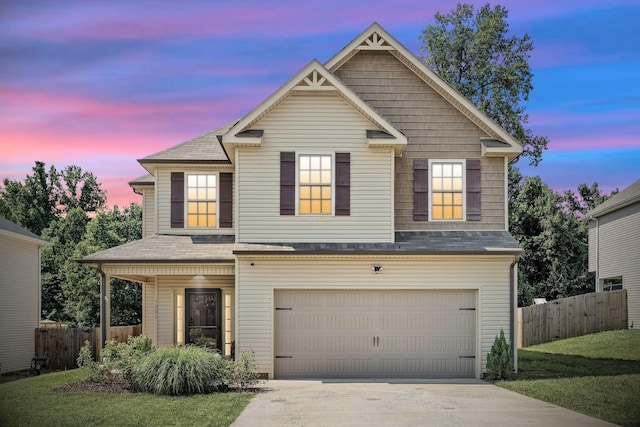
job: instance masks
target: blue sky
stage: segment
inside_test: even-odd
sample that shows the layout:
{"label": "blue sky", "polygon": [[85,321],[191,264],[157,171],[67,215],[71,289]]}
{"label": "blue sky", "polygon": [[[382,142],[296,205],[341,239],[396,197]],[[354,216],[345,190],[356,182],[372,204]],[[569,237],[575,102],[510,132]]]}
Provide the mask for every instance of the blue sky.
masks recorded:
{"label": "blue sky", "polygon": [[[23,179],[37,159],[59,168],[73,163],[95,173],[107,191],[108,205],[140,201],[125,183],[145,172],[135,160],[201,134],[246,114],[314,58],[325,62],[375,20],[415,53],[420,54],[419,34],[426,25],[434,23],[435,12],[447,13],[455,7],[455,2],[438,0],[356,1],[194,1],[179,3],[172,1],[61,1],[4,1],[0,7],[0,155],[0,178]],[[516,35],[530,34],[535,47],[530,61],[534,75],[534,89],[527,104],[529,126],[535,134],[547,136],[550,142],[541,164],[534,169],[521,160],[518,165],[525,175],[540,175],[547,184],[559,191],[597,182],[607,191],[628,186],[640,177],[640,30],[640,1],[611,0],[553,1],[542,0],[534,2],[506,1],[499,3],[508,9],[511,32]],[[472,1],[477,7],[487,3]]]}

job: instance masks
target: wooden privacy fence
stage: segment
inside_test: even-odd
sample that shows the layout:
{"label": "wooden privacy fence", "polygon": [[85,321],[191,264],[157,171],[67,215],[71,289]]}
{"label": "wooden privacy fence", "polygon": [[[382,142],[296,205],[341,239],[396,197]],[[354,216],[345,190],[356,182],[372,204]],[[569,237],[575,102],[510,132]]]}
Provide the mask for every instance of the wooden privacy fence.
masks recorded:
{"label": "wooden privacy fence", "polygon": [[518,309],[518,348],[561,339],[576,337],[607,330],[627,329],[627,298],[626,289],[615,291],[584,294]]}
{"label": "wooden privacy fence", "polygon": [[[76,362],[81,348],[88,339],[92,344],[94,360],[97,356],[101,341],[100,337],[101,333],[99,328],[88,329],[74,328],[61,328],[45,329],[35,328],[35,353],[39,356],[43,356],[46,352],[51,360],[51,370],[63,370],[77,368]],[[109,327],[108,339],[120,342],[126,342],[129,336],[139,336],[142,332],[142,325],[136,325],[132,326]]]}

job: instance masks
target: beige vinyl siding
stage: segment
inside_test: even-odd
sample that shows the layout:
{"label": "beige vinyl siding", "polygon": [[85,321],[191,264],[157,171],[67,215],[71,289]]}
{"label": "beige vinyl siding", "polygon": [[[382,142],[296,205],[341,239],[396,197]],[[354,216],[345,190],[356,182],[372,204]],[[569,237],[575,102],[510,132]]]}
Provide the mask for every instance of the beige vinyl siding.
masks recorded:
{"label": "beige vinyl siding", "polygon": [[[393,240],[392,217],[392,149],[367,148],[366,130],[376,128],[335,93],[312,92],[295,94],[253,127],[264,130],[263,143],[261,148],[242,148],[238,150],[237,159],[239,178],[239,210],[238,241],[245,242],[389,242]],[[310,215],[280,216],[280,152],[295,152],[299,154],[332,154],[335,174],[335,152],[351,152],[351,210],[349,216],[332,216]]]}
{"label": "beige vinyl siding", "polygon": [[[157,302],[156,298],[156,287],[149,283],[145,284],[144,303],[145,312],[144,321],[144,330],[154,334],[157,338],[153,341],[157,347],[167,347],[173,345],[175,341],[175,317],[176,319],[174,296],[178,291],[184,295],[185,288],[222,288],[222,300],[224,301],[226,295],[234,295],[235,280],[233,276],[199,276],[157,276]],[[223,332],[225,326],[224,313],[223,311]],[[157,319],[154,317],[157,309]],[[224,310],[223,305],[219,309]]]}
{"label": "beige vinyl siding", "polygon": [[3,373],[29,368],[35,347],[35,330],[39,325],[40,315],[39,310],[40,290],[39,283],[40,277],[39,250],[37,244],[19,237],[14,237],[13,233],[0,232],[0,326],[0,365]]}
{"label": "beige vinyl siding", "polygon": [[[207,166],[192,165],[186,166],[182,165],[179,167],[163,167],[158,169],[156,173],[156,185],[158,213],[157,217],[158,225],[157,223],[158,234],[177,234],[182,235],[186,233],[193,235],[206,234],[234,234],[234,228],[196,229],[198,228],[171,228],[171,172],[183,172],[187,173],[191,172],[202,173],[234,172],[233,168],[224,166],[214,168]],[[234,216],[233,221],[235,227],[236,221]],[[219,206],[219,196],[217,202]],[[234,199],[233,204],[237,203]]]}
{"label": "beige vinyl siding", "polygon": [[[500,157],[481,157],[481,147],[480,138],[488,136],[391,54],[385,51],[361,51],[336,70],[335,74],[364,100],[400,129],[408,137],[408,145],[402,157],[396,158],[395,173],[395,231],[428,230],[469,230],[506,229],[505,218],[505,196],[506,174],[504,160]],[[453,222],[413,221],[413,159],[461,159],[481,159],[481,182],[482,214],[481,221]]]}
{"label": "beige vinyl siding", "polygon": [[[636,203],[599,218],[599,270],[599,280],[616,277],[622,277],[624,289],[627,289],[628,307],[628,322],[630,328],[640,328],[640,203]],[[590,246],[596,243],[591,239]]]}
{"label": "beige vinyl siding", "polygon": [[[274,308],[273,298],[275,289],[309,289],[430,290],[442,289],[453,290],[477,290],[477,319],[478,341],[476,359],[477,363],[476,376],[480,376],[480,371],[484,371],[487,353],[502,328],[509,340],[510,309],[509,270],[514,257],[506,256],[484,257],[480,256],[452,257],[388,257],[341,259],[269,259],[265,258],[239,259],[237,266],[239,285],[237,291],[237,351],[254,350],[259,370],[273,376]],[[381,274],[373,274],[371,267],[374,263],[384,266]]]}
{"label": "beige vinyl siding", "polygon": [[156,234],[156,212],[155,187],[146,187],[141,190],[143,197],[143,238],[151,235]]}
{"label": "beige vinyl siding", "polygon": [[158,313],[156,310],[156,296],[157,282],[155,277],[151,277],[148,282],[143,283],[143,308],[142,318],[143,328],[143,333],[147,335],[151,338],[153,344],[157,345],[158,341],[157,330],[157,317]]}

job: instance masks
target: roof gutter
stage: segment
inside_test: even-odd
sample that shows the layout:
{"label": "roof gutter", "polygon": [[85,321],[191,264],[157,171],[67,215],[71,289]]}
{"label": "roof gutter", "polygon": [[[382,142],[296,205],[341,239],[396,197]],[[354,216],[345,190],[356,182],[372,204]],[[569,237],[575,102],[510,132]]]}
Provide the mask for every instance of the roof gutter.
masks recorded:
{"label": "roof gutter", "polygon": [[595,255],[596,272],[595,277],[595,289],[597,293],[603,290],[598,288],[600,288],[600,267],[599,244],[599,218],[590,215],[589,220],[595,221],[596,232]]}
{"label": "roof gutter", "polygon": [[516,373],[518,372],[517,342],[517,338],[516,334],[520,331],[516,331],[516,319],[517,321],[516,313],[518,308],[517,303],[518,270],[518,263],[520,259],[520,255],[516,255],[510,266],[510,337],[513,362],[513,366]]}

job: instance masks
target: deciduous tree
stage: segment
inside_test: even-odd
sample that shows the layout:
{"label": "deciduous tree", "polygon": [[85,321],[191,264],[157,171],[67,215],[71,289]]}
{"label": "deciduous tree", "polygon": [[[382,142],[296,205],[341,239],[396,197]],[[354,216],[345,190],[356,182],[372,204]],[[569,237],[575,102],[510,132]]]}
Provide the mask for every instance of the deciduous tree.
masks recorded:
{"label": "deciduous tree", "polygon": [[533,87],[532,82],[533,75],[529,65],[530,54],[533,49],[533,44],[528,34],[521,36],[509,35],[508,12],[506,8],[498,5],[493,8],[488,4],[474,12],[474,6],[470,4],[459,4],[448,14],[435,13],[436,24],[425,27],[420,37],[423,43],[424,60],[428,66],[524,145],[525,153],[532,165],[536,165],[540,162],[548,141],[546,137],[536,136],[526,125],[528,121],[525,104]]}

